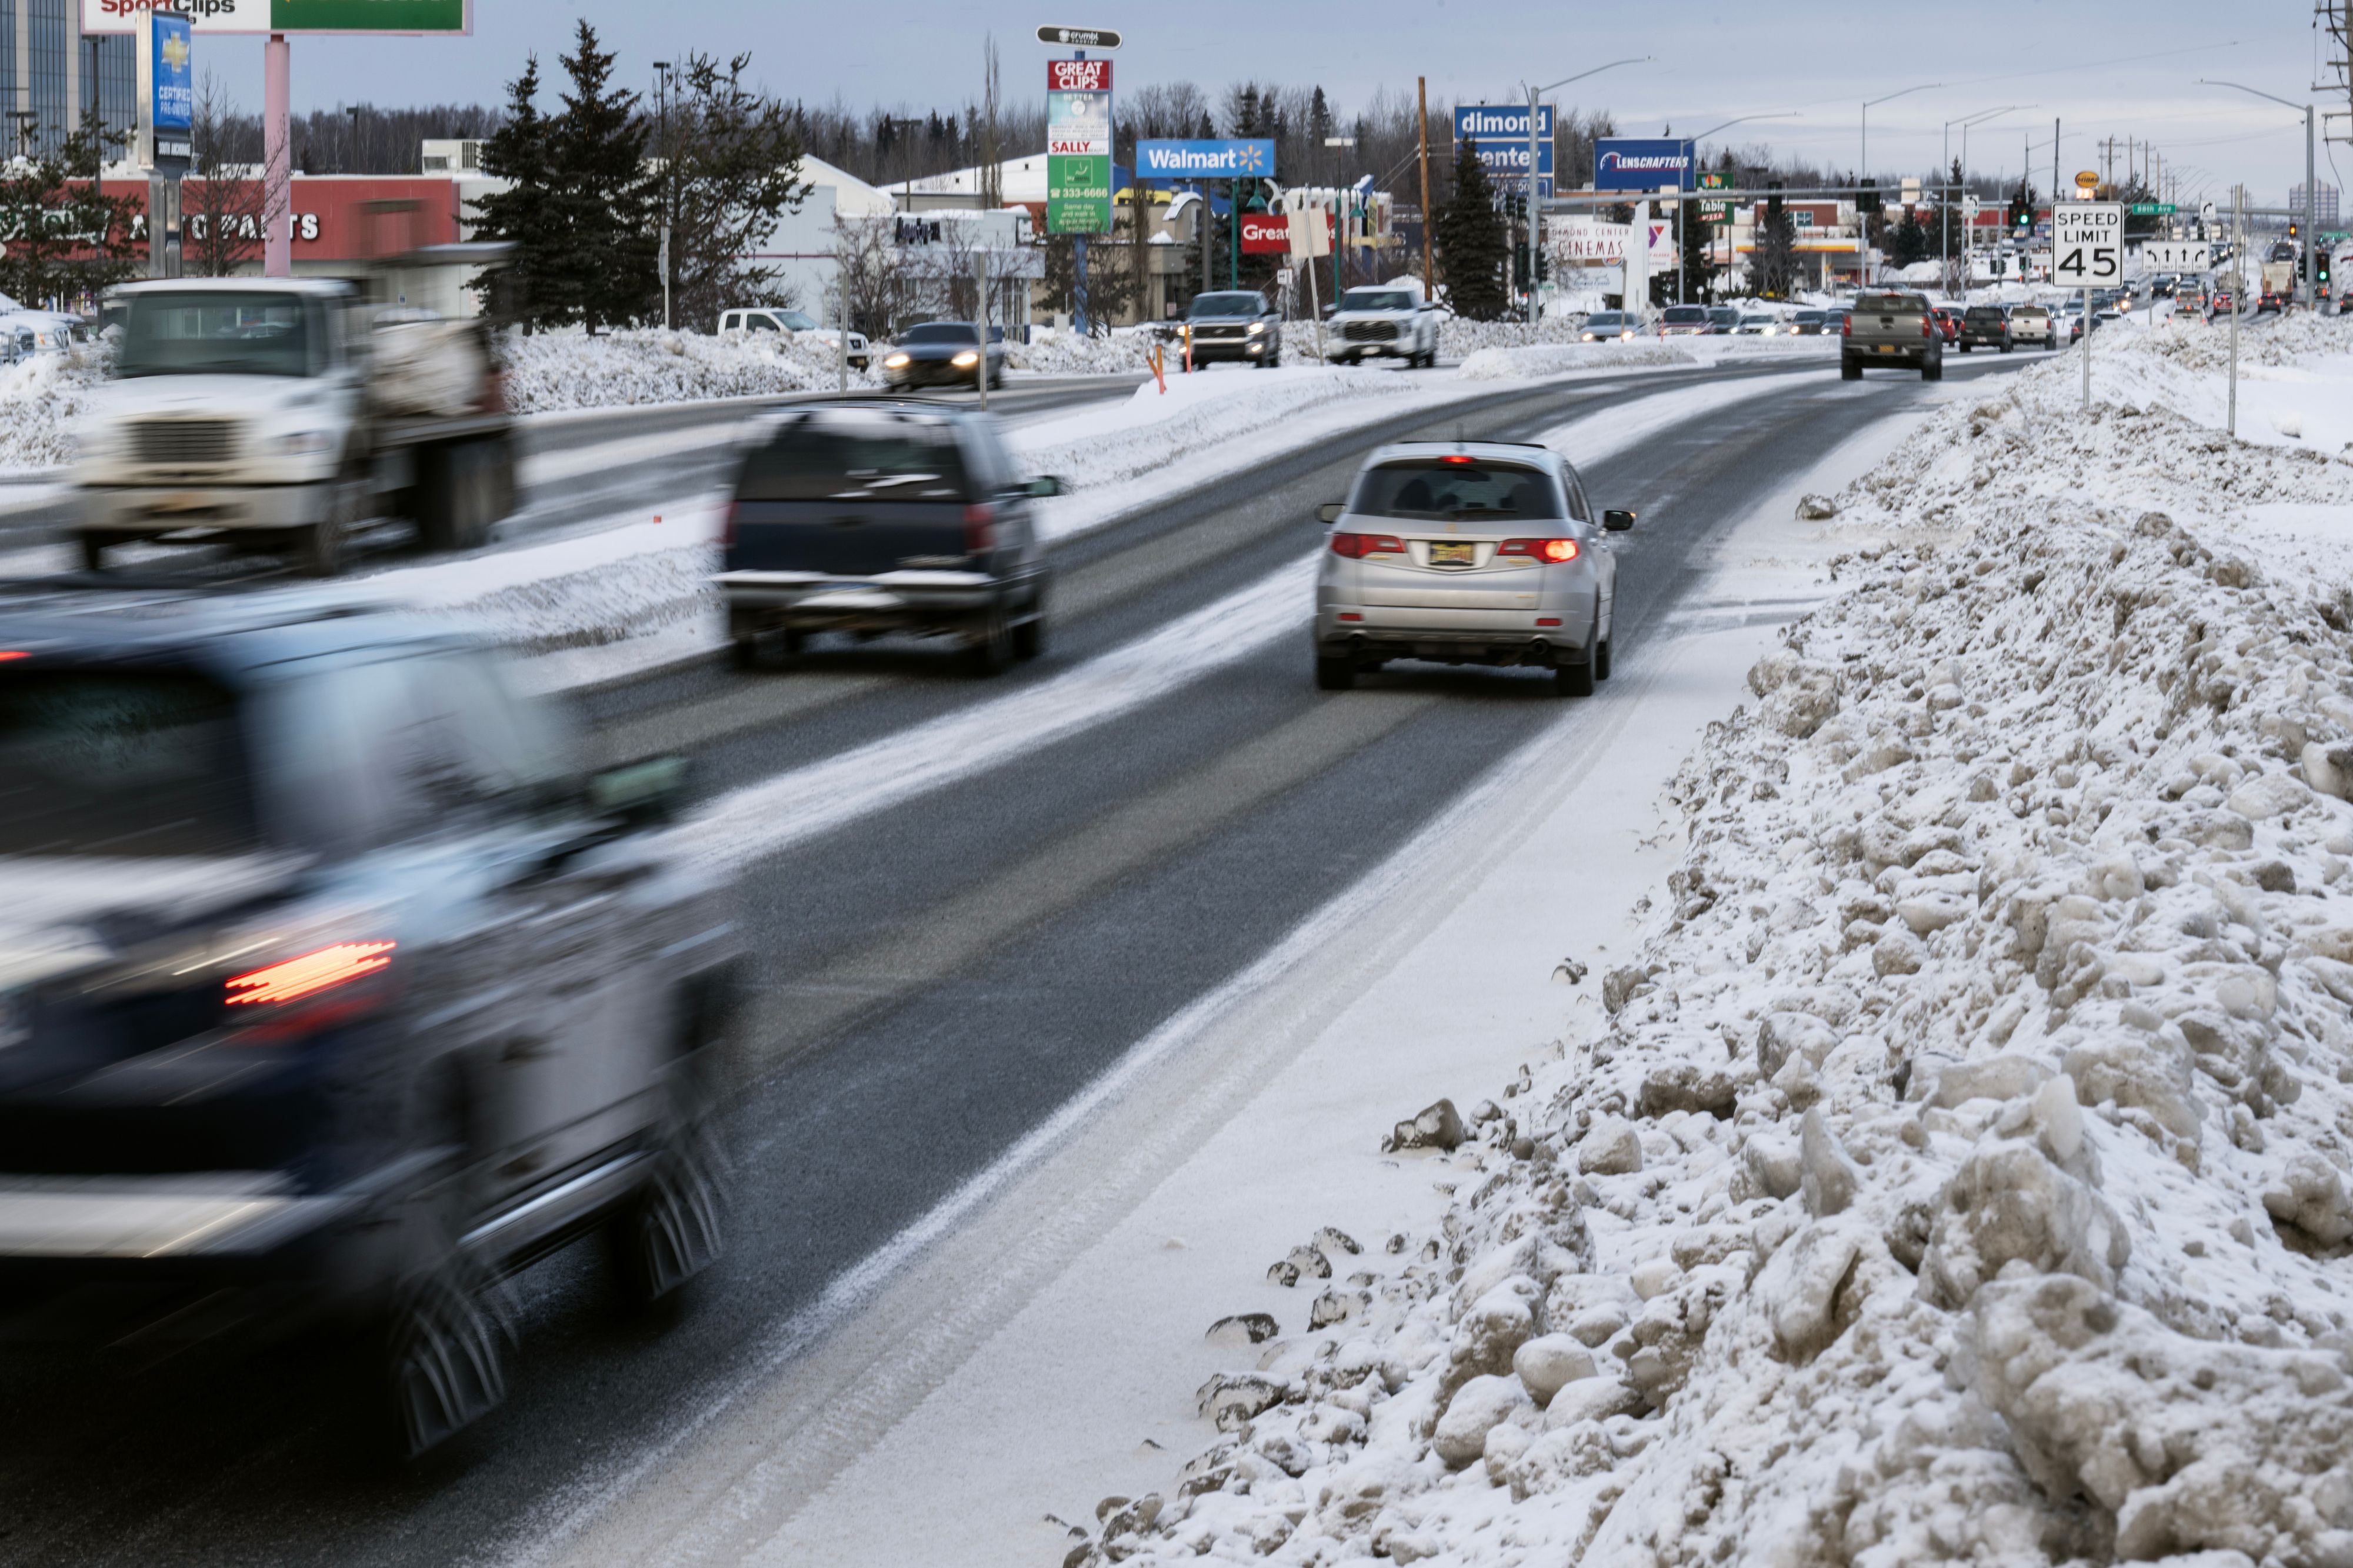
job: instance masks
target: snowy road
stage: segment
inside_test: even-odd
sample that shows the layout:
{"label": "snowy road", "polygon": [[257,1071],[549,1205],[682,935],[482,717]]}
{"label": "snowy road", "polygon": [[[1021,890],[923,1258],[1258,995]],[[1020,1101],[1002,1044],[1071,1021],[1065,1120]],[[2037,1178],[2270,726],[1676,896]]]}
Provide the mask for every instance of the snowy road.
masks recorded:
{"label": "snowy road", "polygon": [[[664,1327],[622,1326],[608,1313],[592,1248],[560,1256],[519,1281],[516,1383],[511,1403],[425,1472],[387,1480],[338,1444],[309,1384],[202,1354],[101,1371],[28,1353],[0,1371],[0,1411],[44,1440],[16,1456],[0,1563],[492,1562],[557,1554],[622,1518],[633,1556],[681,1542],[699,1489],[666,1468],[710,1413],[793,1384],[797,1370],[844,1345],[888,1363],[894,1322],[860,1318],[857,1286],[888,1272],[873,1260],[1176,1016],[1229,984],[1479,787],[1493,764],[1562,720],[1548,681],[1506,672],[1393,671],[1338,701],[1313,690],[1302,638],[1252,631],[1247,607],[1313,553],[1312,506],[1337,495],[1362,448],[1408,422],[1398,416],[1069,542],[1058,552],[1057,643],[1039,667],[984,688],[917,654],[820,653],[794,676],[754,679],[700,666],[605,690],[591,699],[598,745],[610,759],[689,752],[712,815],[800,769],[848,760],[920,727],[1001,714],[1008,733],[917,789],[881,787],[826,832],[740,830],[713,841],[742,866],[758,966],[736,1135],[741,1180],[733,1254],[689,1313]],[[1631,679],[1679,617],[1777,613],[1690,602],[1726,528],[1870,426],[2016,367],[1995,360],[1951,364],[1944,389],[1901,379],[1845,385],[1819,365],[1641,373],[1508,391],[1428,432],[1562,441],[1599,504],[1633,506],[1643,518],[1623,555],[1618,663]],[[1041,690],[1109,664],[1140,639],[1224,605],[1235,646],[1170,652],[1159,680],[1049,723]],[[903,1415],[851,1378],[828,1393],[828,1451],[853,1452]],[[1566,722],[1601,770],[1629,732],[1595,708]],[[774,1455],[737,1451],[721,1468],[791,1455],[796,1431],[773,1431]],[[894,1268],[930,1243],[921,1228],[881,1260]],[[812,1462],[790,1483],[822,1489],[835,1472]]]}

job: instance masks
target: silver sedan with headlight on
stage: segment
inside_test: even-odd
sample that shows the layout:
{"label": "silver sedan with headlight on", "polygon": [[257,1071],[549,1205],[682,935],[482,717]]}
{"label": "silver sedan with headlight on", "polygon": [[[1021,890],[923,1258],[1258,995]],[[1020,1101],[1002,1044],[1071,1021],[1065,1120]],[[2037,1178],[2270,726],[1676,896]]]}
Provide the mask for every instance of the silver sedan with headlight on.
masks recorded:
{"label": "silver sedan with headlight on", "polygon": [[1318,508],[1330,531],[1319,570],[1313,639],[1317,684],[1325,690],[1346,690],[1361,674],[1398,658],[1549,669],[1558,694],[1588,695],[1609,672],[1618,563],[1608,535],[1632,528],[1635,513],[1615,510],[1594,513],[1575,468],[1548,447],[1504,442],[1408,442],[1379,447],[1360,469],[1349,500]]}
{"label": "silver sedan with headlight on", "polygon": [[937,321],[919,324],[907,330],[882,359],[885,382],[894,389],[927,385],[977,386],[985,362],[987,384],[992,387],[1002,385],[1005,357],[1003,327],[990,326],[987,343],[984,351],[978,327],[973,322]]}

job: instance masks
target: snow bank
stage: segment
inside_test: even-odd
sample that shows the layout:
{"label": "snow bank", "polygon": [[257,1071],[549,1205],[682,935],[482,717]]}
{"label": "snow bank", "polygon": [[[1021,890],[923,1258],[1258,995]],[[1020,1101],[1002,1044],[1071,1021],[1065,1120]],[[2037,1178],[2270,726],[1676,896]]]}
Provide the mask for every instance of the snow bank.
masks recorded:
{"label": "snow bank", "polygon": [[[828,344],[768,333],[710,335],[638,329],[590,337],[583,333],[510,334],[503,340],[509,405],[519,414],[835,389],[839,385],[839,367]],[[874,388],[880,380],[853,367],[849,374],[851,388]]]}
{"label": "snow bank", "polygon": [[69,433],[74,421],[88,411],[92,393],[105,380],[108,359],[103,348],[79,346],[68,354],[42,354],[0,368],[0,472],[47,469],[69,463],[73,456]]}
{"label": "snow bank", "polygon": [[1672,790],[1686,849],[1637,963],[1591,976],[1572,954],[1558,977],[1600,992],[1601,1016],[1562,1057],[1470,1107],[1405,1108],[1387,1144],[1456,1194],[1436,1234],[1320,1238],[1282,1262],[1316,1295],[1305,1333],[1266,1339],[1198,1395],[1222,1435],[1165,1494],[1119,1502],[1078,1561],[1435,1559],[1452,1563],[2009,1563],[2166,1560],[2208,1567],[2353,1563],[2353,1344],[2345,1291],[2353,1226],[2353,564],[2343,538],[2353,467],[2285,446],[2235,446],[2171,411],[2121,401],[2063,419],[2073,365],[2052,365],[1940,415],[1865,479],[1805,507],[1869,542],[1832,568],[1849,586],[1749,673],[1756,703],[1715,726]]}
{"label": "snow bank", "polygon": [[1457,374],[1471,380],[1531,379],[1581,369],[1629,365],[1711,365],[1732,361],[1836,357],[1837,339],[1825,337],[1736,337],[1725,336],[1602,342],[1482,349],[1464,357]]}

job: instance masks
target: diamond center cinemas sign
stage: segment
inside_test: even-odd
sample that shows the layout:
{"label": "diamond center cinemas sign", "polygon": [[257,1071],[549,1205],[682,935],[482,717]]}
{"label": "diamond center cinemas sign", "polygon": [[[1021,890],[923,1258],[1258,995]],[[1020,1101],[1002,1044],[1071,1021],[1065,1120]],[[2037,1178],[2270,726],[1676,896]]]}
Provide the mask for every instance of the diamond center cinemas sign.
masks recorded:
{"label": "diamond center cinemas sign", "polygon": [[1111,160],[1113,146],[1112,105],[1113,62],[1103,59],[1055,59],[1048,62],[1048,184],[1047,226],[1049,234],[1104,234],[1112,229]]}
{"label": "diamond center cinemas sign", "polygon": [[82,32],[92,35],[133,33],[141,18],[155,11],[176,11],[188,16],[193,31],[201,34],[373,34],[463,36],[472,33],[473,0],[81,0]]}

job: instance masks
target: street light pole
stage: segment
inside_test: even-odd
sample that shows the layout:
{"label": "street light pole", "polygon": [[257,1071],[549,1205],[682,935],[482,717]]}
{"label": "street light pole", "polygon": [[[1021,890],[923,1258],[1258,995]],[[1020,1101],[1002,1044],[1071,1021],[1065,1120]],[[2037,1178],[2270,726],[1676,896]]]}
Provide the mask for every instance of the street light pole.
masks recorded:
{"label": "street light pole", "polygon": [[1537,325],[1541,303],[1535,284],[1535,258],[1541,222],[1537,188],[1539,100],[1542,93],[1622,65],[1649,62],[1653,57],[1638,57],[1614,61],[1539,87],[1528,89],[1528,158],[1525,186],[1529,261],[1527,321],[1532,330]]}
{"label": "street light pole", "polygon": [[[1940,236],[1943,241],[1942,266],[1948,289],[1951,282],[1950,265],[1950,216],[1948,208],[1952,194],[1950,183],[1950,129],[1957,123],[1963,130],[1963,148],[1959,179],[1962,199],[1966,201],[1967,183],[1967,149],[1968,132],[1974,125],[2010,112],[2038,106],[2010,105],[1974,113],[1946,121],[1944,127],[1945,166],[1940,171],[1939,187],[1946,195],[1939,199]],[[1970,237],[1964,234],[1964,257],[1966,268]]]}
{"label": "street light pole", "polygon": [[1858,184],[1870,181],[1867,147],[1868,134],[1868,108],[1913,93],[1944,87],[1940,82],[1918,85],[1865,101],[1862,104],[1861,131],[1861,163],[1858,172]]}
{"label": "street light pole", "polygon": [[667,134],[667,113],[671,62],[659,60],[652,62],[658,74],[658,130],[663,169],[663,205],[657,261],[661,274],[665,332],[672,329],[671,284],[672,159]]}
{"label": "street light pole", "polygon": [[[1722,122],[1690,139],[1695,186],[1700,143],[1707,137],[1736,125],[1760,120],[1781,118],[1803,118],[1801,111],[1773,111],[1737,117]],[[1683,241],[1682,226],[1684,220],[1683,210],[1683,203],[1679,200],[1677,230],[1678,248],[1677,269],[1677,303],[1685,303],[1684,283],[1686,276],[1683,262]]]}
{"label": "street light pole", "polygon": [[2293,109],[2301,108],[2304,116],[2306,148],[2306,178],[2305,183],[2304,293],[2307,307],[2316,310],[2316,247],[2317,244],[2316,170],[2315,166],[2314,112],[2312,104],[2298,105],[2288,100],[2239,83],[2200,78],[2200,84],[2230,87]]}

